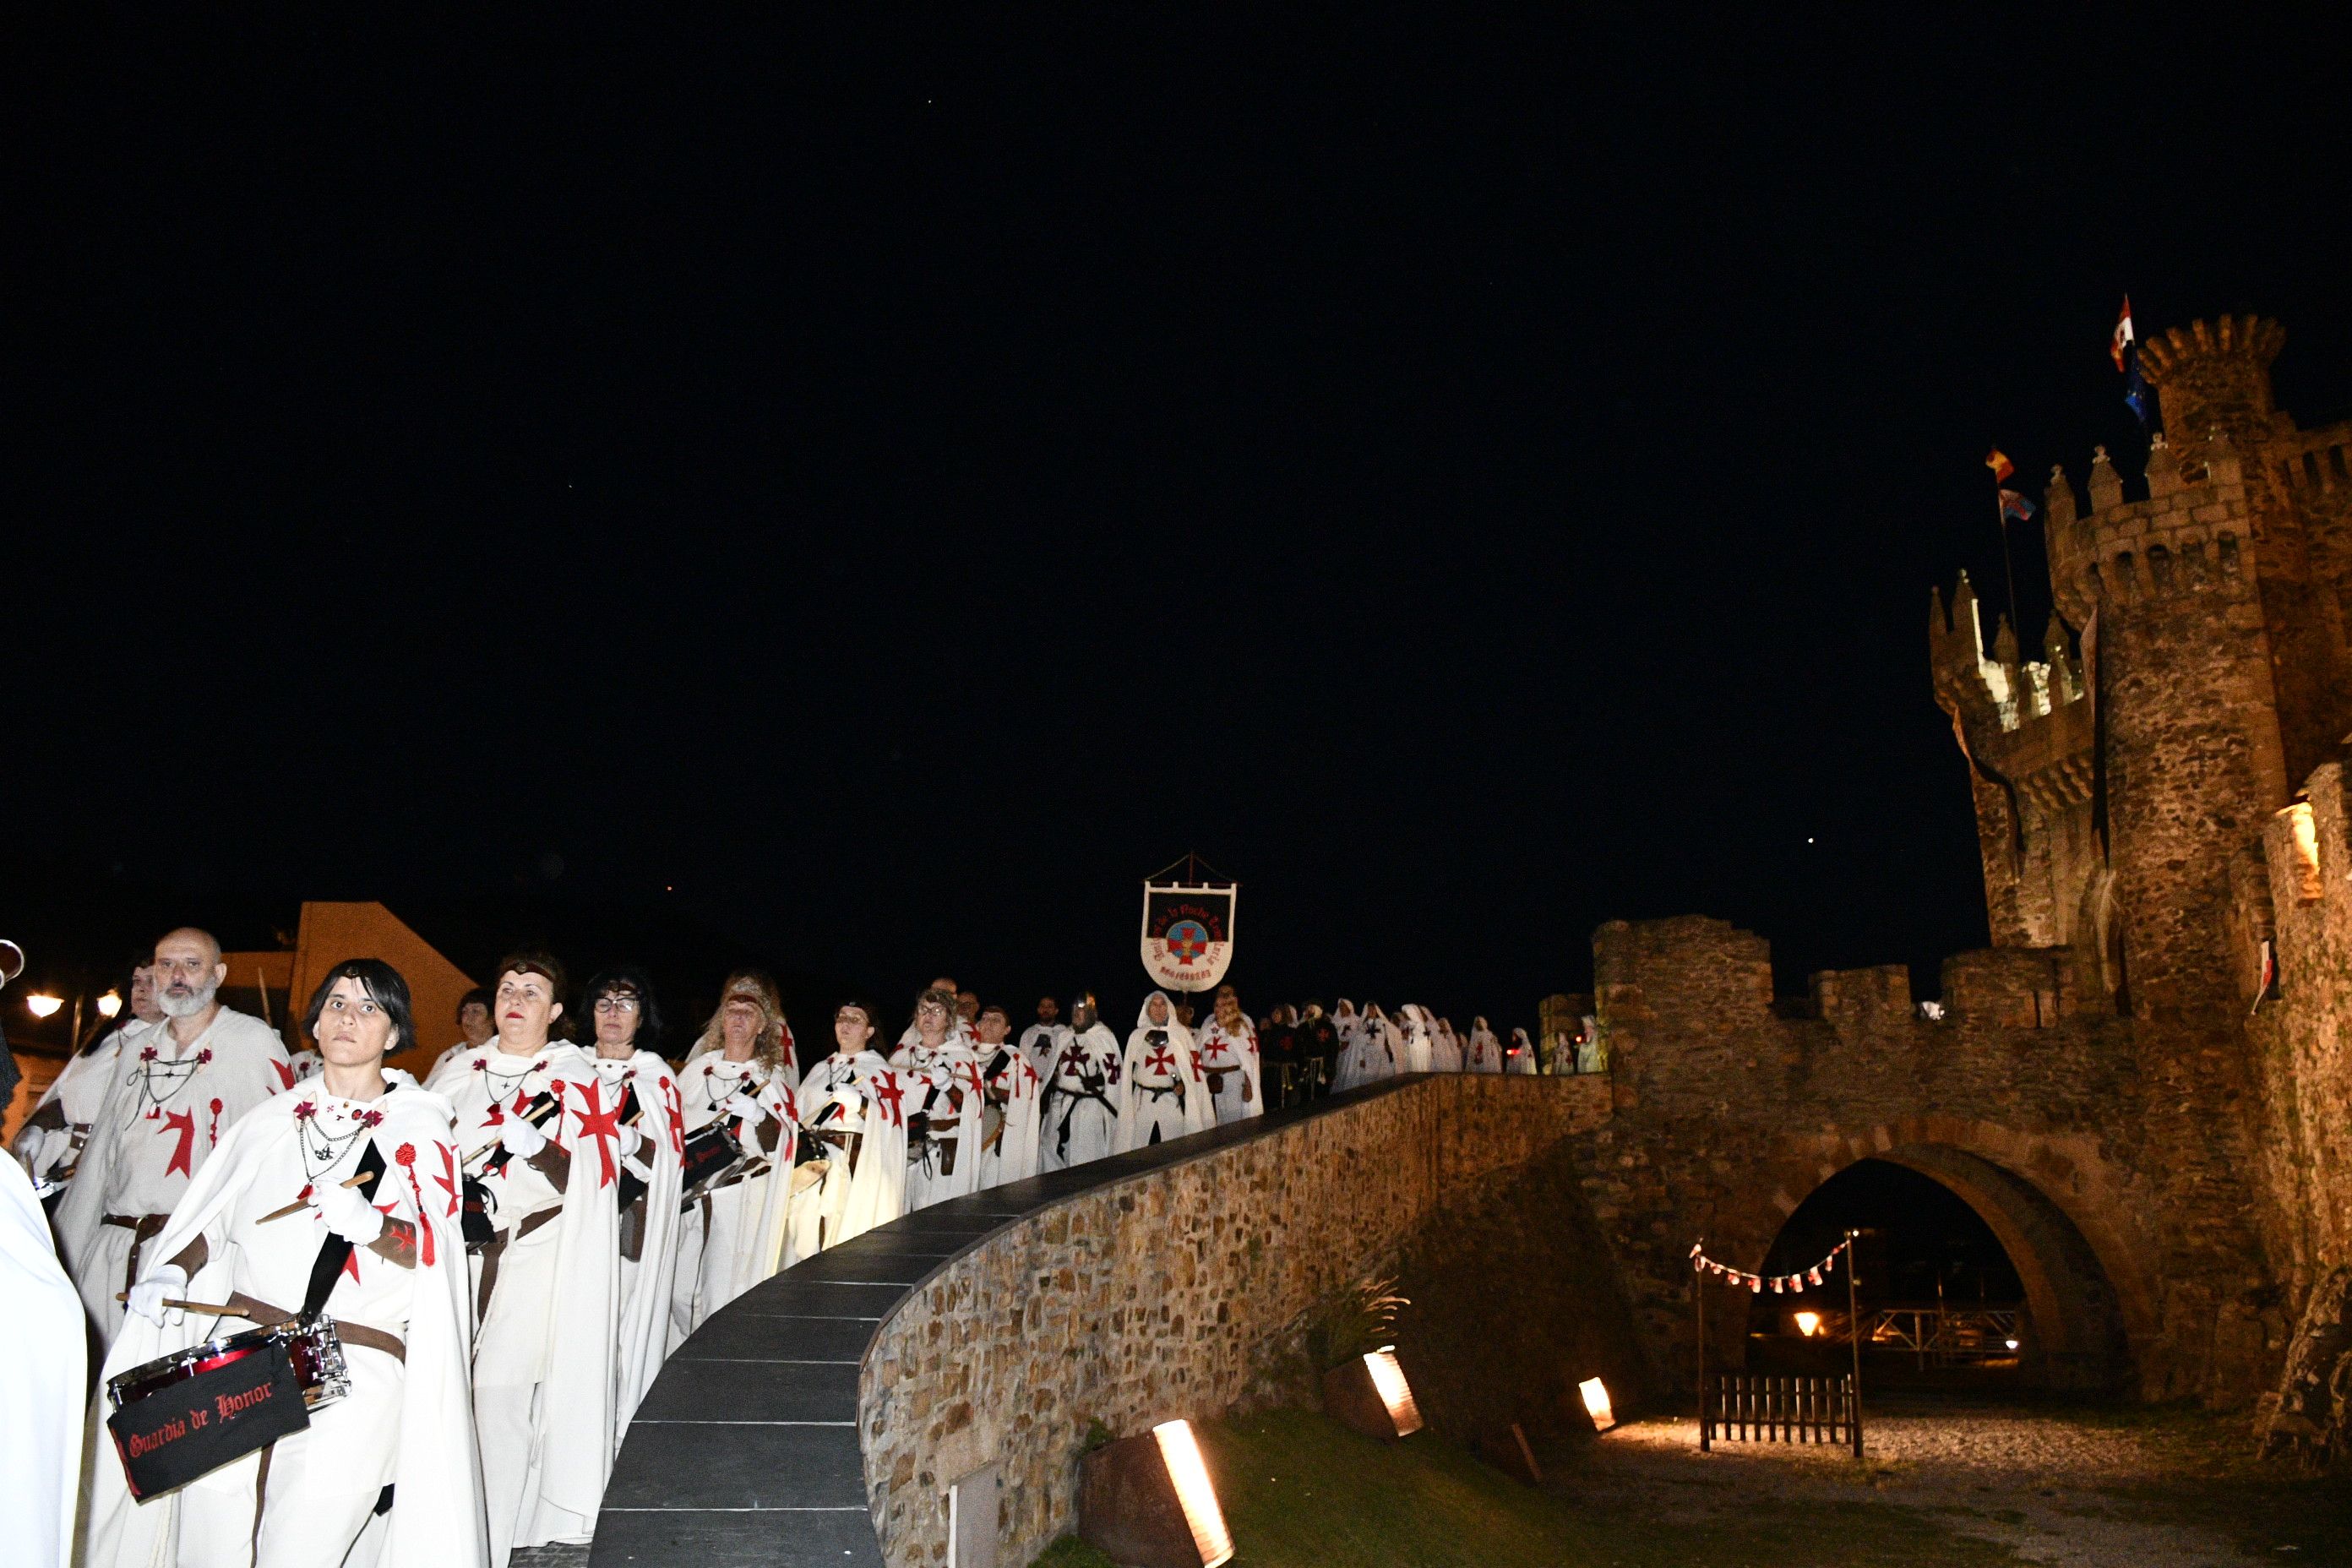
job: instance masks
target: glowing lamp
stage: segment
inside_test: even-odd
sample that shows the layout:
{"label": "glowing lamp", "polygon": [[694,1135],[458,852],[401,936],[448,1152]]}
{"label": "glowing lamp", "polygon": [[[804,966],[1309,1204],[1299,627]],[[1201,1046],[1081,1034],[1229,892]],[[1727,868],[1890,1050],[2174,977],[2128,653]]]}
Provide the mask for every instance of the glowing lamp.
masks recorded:
{"label": "glowing lamp", "polygon": [[62,999],[54,995],[44,994],[32,994],[26,997],[26,1009],[37,1018],[47,1018],[59,1011],[63,1005]]}
{"label": "glowing lamp", "polygon": [[1234,1558],[1234,1547],[1190,1422],[1179,1419],[1160,1424],[1146,1435],[1115,1441],[1085,1456],[1081,1467],[1078,1509],[1080,1537],[1120,1563],[1144,1568],[1218,1568]]}
{"label": "glowing lamp", "polygon": [[1583,1404],[1597,1431],[1606,1431],[1615,1425],[1610,1396],[1601,1379],[1595,1377],[1582,1381],[1578,1386]]}
{"label": "glowing lamp", "polygon": [[118,1016],[122,1005],[122,1000],[119,994],[110,991],[98,997],[95,1004],[98,1013],[103,1017],[110,1019]]}
{"label": "glowing lamp", "polygon": [[1795,1314],[1794,1321],[1801,1336],[1809,1338],[1817,1336],[1821,1328],[1821,1314],[1807,1310]]}
{"label": "glowing lamp", "polygon": [[2004,1342],[2007,1349],[2012,1352],[2018,1351],[2021,1347],[2021,1340],[2014,1338],[2008,1338]]}
{"label": "glowing lamp", "polygon": [[1354,1432],[1383,1441],[1393,1441],[1421,1430],[1424,1424],[1414,1395],[1392,1346],[1384,1346],[1326,1372],[1323,1382],[1323,1403],[1326,1413]]}

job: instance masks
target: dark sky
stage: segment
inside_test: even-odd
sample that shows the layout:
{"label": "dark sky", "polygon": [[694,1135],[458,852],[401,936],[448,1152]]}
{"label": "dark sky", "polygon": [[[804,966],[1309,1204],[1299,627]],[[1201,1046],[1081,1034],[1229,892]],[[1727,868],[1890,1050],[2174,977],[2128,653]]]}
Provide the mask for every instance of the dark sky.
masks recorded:
{"label": "dark sky", "polygon": [[1963,768],[1927,680],[1927,589],[1964,565],[2000,600],[1985,448],[2000,443],[2032,479],[2105,441],[2139,461],[2105,341],[2126,289],[2145,331],[2228,309],[2283,319],[2282,399],[2305,419],[2352,410],[2342,36],[2179,28],[2133,12],[2027,33],[1846,15],[1830,29],[1693,10],[1527,30],[1325,13],[1318,21],[1067,19],[1012,32],[804,8],[752,30],[641,31],[593,6],[537,30],[349,34],[307,12],[264,30],[115,5],[12,47],[7,618],[13,801],[0,860],[16,930],[148,937],[166,909],[203,921],[312,897],[678,910],[796,973],[903,994],[942,967],[997,995],[1096,986],[1119,1023],[1135,1005],[1138,879],[1191,847],[1244,882],[1235,975],[1253,1000],[1344,992],[1529,1023],[1538,995],[1589,984],[1589,932],[1602,919],[1709,911],[1771,937],[1787,990],[1812,967],[1937,959],[1985,939]]}

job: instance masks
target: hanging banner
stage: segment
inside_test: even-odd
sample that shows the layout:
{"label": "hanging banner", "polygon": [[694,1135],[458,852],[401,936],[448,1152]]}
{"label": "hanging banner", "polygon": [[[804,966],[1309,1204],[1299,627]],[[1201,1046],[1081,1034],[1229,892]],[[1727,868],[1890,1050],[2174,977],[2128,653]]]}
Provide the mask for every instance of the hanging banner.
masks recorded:
{"label": "hanging banner", "polygon": [[1826,1271],[1832,1270],[1838,1258],[1853,1245],[1851,1236],[1832,1248],[1828,1255],[1808,1268],[1780,1276],[1760,1276],[1721,1264],[1703,1253],[1704,1243],[1696,1243],[1688,1255],[1694,1270],[1717,1277],[1734,1288],[1743,1287],[1759,1295],[1768,1288],[1774,1293],[1801,1293],[1809,1287],[1824,1287]]}
{"label": "hanging banner", "polygon": [[1214,988],[1225,975],[1231,961],[1237,884],[1207,885],[1146,881],[1140,949],[1144,965],[1156,985],[1175,991],[1203,992]]}

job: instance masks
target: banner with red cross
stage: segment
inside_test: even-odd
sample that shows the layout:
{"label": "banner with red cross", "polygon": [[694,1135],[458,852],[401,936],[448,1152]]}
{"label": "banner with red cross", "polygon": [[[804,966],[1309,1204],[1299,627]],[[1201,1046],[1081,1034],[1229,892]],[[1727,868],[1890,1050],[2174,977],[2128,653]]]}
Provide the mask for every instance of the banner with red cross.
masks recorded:
{"label": "banner with red cross", "polygon": [[1231,962],[1237,886],[1146,882],[1141,944],[1142,963],[1155,984],[1164,989],[1194,993],[1211,990],[1222,982]]}

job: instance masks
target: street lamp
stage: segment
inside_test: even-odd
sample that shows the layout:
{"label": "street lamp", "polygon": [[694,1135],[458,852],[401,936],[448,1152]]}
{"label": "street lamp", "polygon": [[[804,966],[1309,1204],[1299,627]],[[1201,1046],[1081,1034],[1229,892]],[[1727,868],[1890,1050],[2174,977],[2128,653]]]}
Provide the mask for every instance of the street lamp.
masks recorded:
{"label": "street lamp", "polygon": [[27,1010],[37,1018],[46,1019],[58,1012],[63,1005],[63,1000],[56,995],[37,993],[29,994],[25,998]]}

